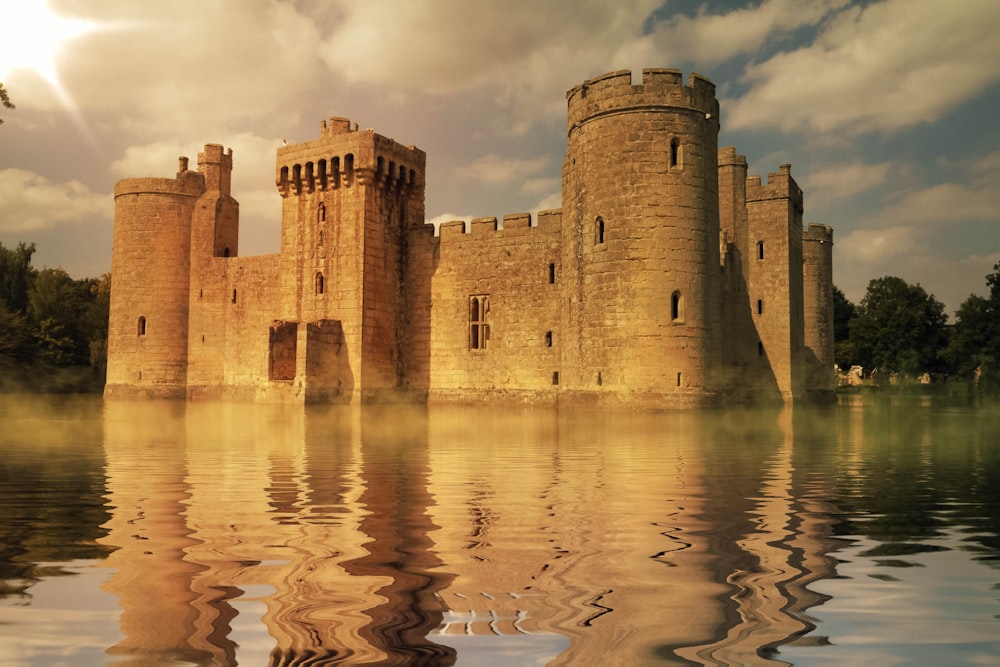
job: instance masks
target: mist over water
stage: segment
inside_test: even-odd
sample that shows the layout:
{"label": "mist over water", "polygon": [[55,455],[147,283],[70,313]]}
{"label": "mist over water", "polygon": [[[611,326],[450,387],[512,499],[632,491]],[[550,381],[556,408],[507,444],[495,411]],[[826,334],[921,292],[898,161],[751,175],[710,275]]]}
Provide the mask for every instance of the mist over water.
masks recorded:
{"label": "mist over water", "polygon": [[473,665],[990,664],[1000,653],[1000,414],[938,405],[922,397],[849,397],[836,408],[655,413],[464,407],[317,407],[2,396],[0,406],[0,650],[4,665]]}

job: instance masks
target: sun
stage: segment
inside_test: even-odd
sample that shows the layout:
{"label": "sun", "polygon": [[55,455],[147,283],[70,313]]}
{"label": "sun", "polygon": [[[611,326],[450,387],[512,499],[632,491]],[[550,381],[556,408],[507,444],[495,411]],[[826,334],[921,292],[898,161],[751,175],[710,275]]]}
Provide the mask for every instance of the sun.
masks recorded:
{"label": "sun", "polygon": [[17,9],[9,12],[5,11],[4,19],[0,25],[0,81],[4,81],[12,71],[23,69],[34,71],[55,87],[59,87],[56,62],[60,52],[68,41],[97,28],[97,24],[91,21],[62,17],[54,14],[46,0],[27,0],[16,4]]}

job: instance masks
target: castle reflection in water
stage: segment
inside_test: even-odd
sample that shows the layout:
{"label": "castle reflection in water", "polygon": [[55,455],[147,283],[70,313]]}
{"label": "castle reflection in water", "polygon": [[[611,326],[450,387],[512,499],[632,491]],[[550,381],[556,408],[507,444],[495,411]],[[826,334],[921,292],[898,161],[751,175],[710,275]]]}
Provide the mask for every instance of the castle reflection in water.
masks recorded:
{"label": "castle reflection in water", "polygon": [[733,664],[752,662],[811,630],[805,610],[821,600],[805,586],[833,572],[826,490],[795,477],[792,456],[808,456],[810,437],[822,445],[832,440],[822,419],[796,434],[790,408],[780,413],[659,414],[397,407],[298,409],[288,406],[168,402],[107,402],[103,410],[108,515],[102,545],[115,548],[101,565],[109,570],[105,588],[121,602],[120,641],[107,652],[127,666],[174,662],[229,665],[256,646],[272,665],[453,665],[459,658],[505,652],[535,664],[580,665],[602,655],[629,665],[655,661]]}

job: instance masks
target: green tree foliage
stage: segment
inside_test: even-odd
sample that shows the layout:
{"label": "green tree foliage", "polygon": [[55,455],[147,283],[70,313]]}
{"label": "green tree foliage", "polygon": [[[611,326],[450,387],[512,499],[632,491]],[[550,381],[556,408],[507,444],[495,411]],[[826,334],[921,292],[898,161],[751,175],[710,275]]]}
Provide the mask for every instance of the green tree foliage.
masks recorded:
{"label": "green tree foliage", "polygon": [[35,275],[35,270],[31,265],[31,258],[35,251],[35,244],[19,243],[16,249],[9,249],[0,244],[0,305],[13,312],[26,313],[28,304],[28,292]]}
{"label": "green tree foliage", "polygon": [[87,318],[94,298],[95,279],[74,280],[63,269],[45,269],[38,272],[29,291],[29,317],[37,326],[38,352],[53,365],[60,366],[89,363],[90,357],[89,347],[91,332],[87,330]]}
{"label": "green tree foliage", "polygon": [[943,304],[925,291],[919,284],[911,285],[898,277],[886,276],[871,281],[854,317],[849,323],[850,339],[854,362],[868,368],[877,368],[886,372],[897,371],[913,377],[923,371],[941,371],[946,367],[940,355],[947,342],[946,316]]}
{"label": "green tree foliage", "polygon": [[35,245],[21,243],[14,249],[5,248],[0,243],[0,369],[5,374],[0,379],[0,386],[7,384],[20,388],[45,388],[54,384],[66,387],[64,380],[56,375],[57,369],[77,368],[76,377],[83,380],[91,388],[102,383],[106,367],[107,331],[110,294],[110,275],[80,280],[73,279],[62,269],[35,269],[30,265]]}
{"label": "green tree foliage", "polygon": [[835,355],[835,362],[841,369],[846,370],[853,364],[853,354],[850,339],[849,322],[856,314],[857,308],[855,304],[848,299],[838,287],[833,286],[833,320]]}
{"label": "green tree foliage", "polygon": [[[14,109],[15,105],[11,101],[9,97],[8,91],[5,89],[4,84],[0,81],[0,104],[5,108],[10,109]],[[0,117],[0,124],[3,124],[3,119]]]}
{"label": "green tree foliage", "polygon": [[976,295],[970,295],[961,305],[956,313],[956,322],[954,326],[951,339],[945,353],[946,358],[958,374],[971,379],[978,369],[988,383],[1000,384],[1000,319],[1000,262],[993,266],[994,272],[986,276],[986,282],[991,294],[986,298]]}

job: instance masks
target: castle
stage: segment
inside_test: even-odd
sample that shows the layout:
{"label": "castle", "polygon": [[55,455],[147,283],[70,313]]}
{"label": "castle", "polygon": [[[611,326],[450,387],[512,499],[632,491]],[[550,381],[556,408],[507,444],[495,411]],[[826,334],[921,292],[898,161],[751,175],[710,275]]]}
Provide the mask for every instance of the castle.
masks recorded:
{"label": "castle", "polygon": [[447,223],[438,230],[424,222],[425,153],[337,118],[322,123],[319,139],[277,149],[276,184],[283,204],[279,253],[239,257],[239,206],[230,194],[232,151],[208,143],[194,172],[182,157],[176,178],[126,178],[116,185],[106,396],[221,397],[300,402],[461,401],[576,402],[646,408],[704,406],[765,399],[792,401],[833,391],[832,229],[820,224],[803,229],[803,195],[786,164],[766,179],[747,175],[747,160],[732,148],[718,149],[719,107],[713,83],[693,73],[686,84],[677,69],[645,69],[636,84],[629,70],[610,72],[568,91],[567,149],[562,172],[562,209]]}

